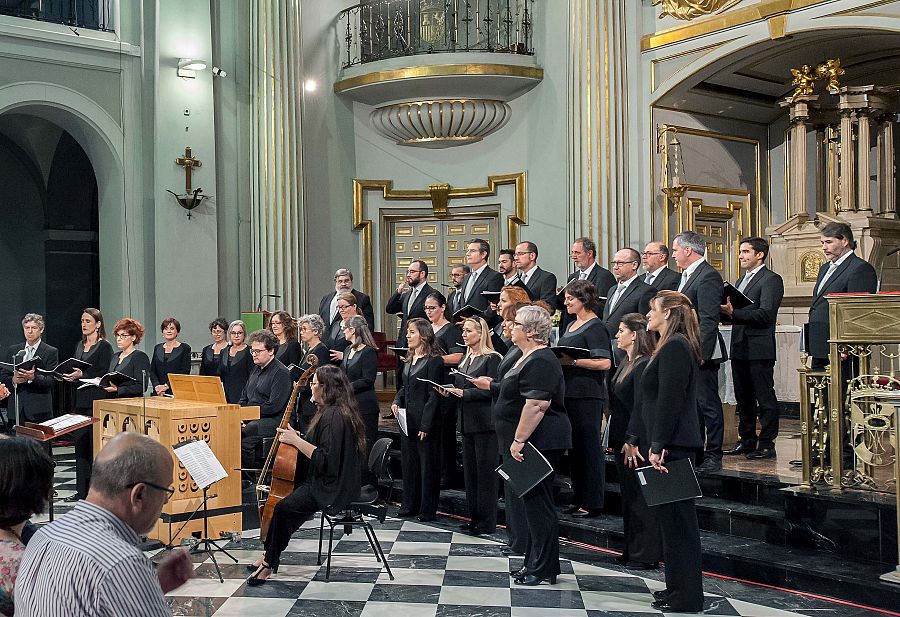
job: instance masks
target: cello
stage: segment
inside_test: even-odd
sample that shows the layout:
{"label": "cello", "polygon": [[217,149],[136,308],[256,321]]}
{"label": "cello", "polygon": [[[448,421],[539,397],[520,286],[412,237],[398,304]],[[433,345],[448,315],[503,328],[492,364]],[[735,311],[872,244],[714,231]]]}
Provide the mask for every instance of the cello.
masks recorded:
{"label": "cello", "polygon": [[[265,540],[276,504],[293,491],[299,452],[297,448],[287,444],[281,444],[276,432],[276,436],[260,474],[260,480],[256,487],[260,518],[260,538]],[[290,417],[300,390],[306,386],[318,367],[318,358],[313,354],[308,354],[305,359],[308,367],[294,384],[291,395],[285,409],[279,428],[284,429],[289,428]],[[263,484],[265,478],[271,469],[271,480],[268,486]]]}

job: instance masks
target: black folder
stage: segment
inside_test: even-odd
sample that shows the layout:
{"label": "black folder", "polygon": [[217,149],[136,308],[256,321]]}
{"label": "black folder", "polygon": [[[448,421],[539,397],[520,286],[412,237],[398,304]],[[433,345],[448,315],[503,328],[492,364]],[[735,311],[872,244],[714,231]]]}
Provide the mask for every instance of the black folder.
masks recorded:
{"label": "black folder", "polygon": [[522,497],[553,472],[553,468],[544,456],[530,442],[526,442],[522,450],[523,458],[521,462],[511,459],[501,465],[495,470],[507,483],[518,496]]}
{"label": "black folder", "polygon": [[655,506],[702,497],[702,493],[697,480],[693,465],[690,459],[685,458],[663,463],[669,473],[660,472],[651,466],[642,467],[635,470],[642,494],[648,506]]}
{"label": "black folder", "polygon": [[408,347],[389,347],[389,350],[402,357],[407,355],[409,350]]}
{"label": "black folder", "polygon": [[9,362],[0,362],[0,367],[12,371],[14,367],[16,370],[29,371],[36,367],[41,362],[41,358],[38,356],[35,357],[27,361],[18,362],[14,364]]}
{"label": "black folder", "polygon": [[553,353],[558,357],[560,357],[564,354],[575,360],[580,359],[591,359],[591,350],[577,347],[559,346],[555,346],[550,348]]}
{"label": "black folder", "polygon": [[753,304],[753,301],[751,300],[728,281],[724,281],[723,304],[729,299],[731,300],[732,307],[736,309],[742,309]]}
{"label": "black folder", "polygon": [[53,369],[46,369],[38,368],[38,372],[45,374],[50,374],[56,377],[61,378],[65,375],[72,373],[76,369],[83,371],[87,370],[92,366],[90,363],[74,358],[70,358],[60,363]]}
{"label": "black folder", "polygon": [[484,312],[472,306],[467,304],[467,305],[456,311],[453,315],[453,323],[472,317],[482,317]]}

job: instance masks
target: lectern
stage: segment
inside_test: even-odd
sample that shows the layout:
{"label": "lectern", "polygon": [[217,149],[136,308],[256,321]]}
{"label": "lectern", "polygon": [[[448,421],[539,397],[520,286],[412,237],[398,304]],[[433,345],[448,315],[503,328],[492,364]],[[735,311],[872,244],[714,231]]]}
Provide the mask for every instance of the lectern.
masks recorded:
{"label": "lectern", "polygon": [[[219,377],[169,374],[173,398],[165,397],[107,399],[94,401],[93,414],[101,421],[93,426],[95,455],[115,434],[126,431],[140,432],[158,441],[171,450],[173,444],[199,438],[207,442],[230,476],[216,484],[215,497],[209,499],[209,533],[213,538],[225,533],[242,531],[240,473],[231,471],[240,467],[240,421],[259,418],[259,407],[242,407],[227,403]],[[203,531],[202,520],[191,520],[176,534],[183,523],[202,501],[202,492],[192,481],[188,473],[173,455],[175,466],[172,482],[176,493],[164,507],[161,519],[147,535],[166,544],[176,544]]]}

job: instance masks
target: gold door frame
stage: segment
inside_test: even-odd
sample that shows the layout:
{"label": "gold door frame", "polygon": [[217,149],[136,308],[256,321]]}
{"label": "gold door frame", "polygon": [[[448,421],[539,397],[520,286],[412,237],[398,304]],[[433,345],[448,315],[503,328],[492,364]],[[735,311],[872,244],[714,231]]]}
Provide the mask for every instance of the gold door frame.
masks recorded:
{"label": "gold door frame", "polygon": [[[411,190],[407,189],[394,189],[392,180],[375,180],[353,179],[353,229],[362,234],[362,269],[364,289],[371,294],[375,293],[373,267],[375,262],[372,233],[373,221],[365,216],[365,192],[379,190],[384,201],[432,201],[435,218],[443,219],[454,218],[455,214],[450,212],[449,202],[455,199],[490,197],[497,196],[499,187],[505,185],[514,185],[515,191],[514,201],[515,207],[514,214],[507,215],[507,238],[509,246],[515,246],[519,240],[519,227],[527,224],[526,171],[515,173],[488,176],[487,186],[479,187],[453,188],[446,184],[431,185],[428,189]],[[474,212],[464,212],[460,216],[475,216]]]}

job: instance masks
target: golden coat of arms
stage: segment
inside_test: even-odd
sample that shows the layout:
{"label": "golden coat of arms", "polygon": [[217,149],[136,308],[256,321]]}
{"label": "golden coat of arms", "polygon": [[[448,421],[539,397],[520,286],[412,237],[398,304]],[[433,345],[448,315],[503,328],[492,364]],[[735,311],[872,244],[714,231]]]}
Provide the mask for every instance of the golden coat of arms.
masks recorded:
{"label": "golden coat of arms", "polygon": [[740,0],[654,0],[653,5],[662,4],[662,10],[659,17],[662,18],[668,15],[681,20],[688,20],[703,16],[727,8],[740,2]]}

